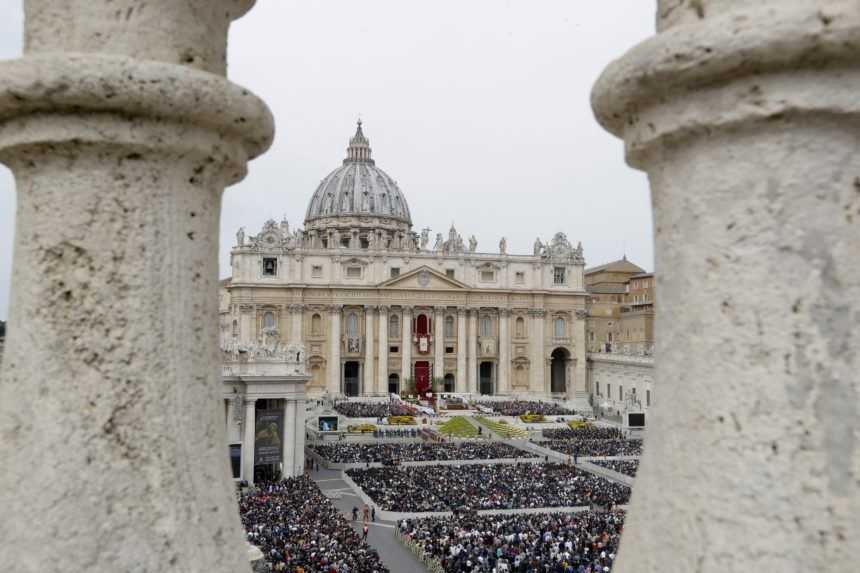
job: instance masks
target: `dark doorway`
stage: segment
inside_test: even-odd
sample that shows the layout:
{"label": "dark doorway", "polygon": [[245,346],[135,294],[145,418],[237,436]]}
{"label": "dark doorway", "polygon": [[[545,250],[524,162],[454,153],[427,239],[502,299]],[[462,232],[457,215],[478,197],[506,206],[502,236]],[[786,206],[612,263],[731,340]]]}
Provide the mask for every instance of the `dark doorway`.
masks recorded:
{"label": "dark doorway", "polygon": [[479,369],[479,390],[481,395],[490,395],[494,393],[493,388],[493,362],[481,362]]}
{"label": "dark doorway", "polygon": [[453,374],[449,373],[444,376],[444,392],[455,392],[455,380]]}
{"label": "dark doorway", "polygon": [[417,394],[423,397],[431,390],[430,377],[430,365],[428,361],[417,361],[414,365],[415,386]]}
{"label": "dark doorway", "polygon": [[399,376],[396,374],[390,374],[388,378],[388,390],[389,394],[399,394]]}
{"label": "dark doorway", "polygon": [[563,348],[556,348],[551,355],[551,393],[556,394],[561,394],[566,393],[567,389],[566,373],[567,367],[567,363],[569,359],[569,352]]}
{"label": "dark doorway", "polygon": [[346,396],[357,396],[360,394],[359,371],[359,362],[355,361],[347,361],[344,365],[344,374],[343,391]]}

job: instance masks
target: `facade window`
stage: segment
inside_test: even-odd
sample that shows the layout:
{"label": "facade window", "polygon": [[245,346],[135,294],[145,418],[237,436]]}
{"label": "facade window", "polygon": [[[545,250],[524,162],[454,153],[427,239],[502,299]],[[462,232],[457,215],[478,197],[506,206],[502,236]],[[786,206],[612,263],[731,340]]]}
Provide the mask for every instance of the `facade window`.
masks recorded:
{"label": "facade window", "polygon": [[311,274],[313,278],[321,278],[323,273],[323,267],[320,265],[313,265],[311,268]]}
{"label": "facade window", "polygon": [[560,317],[555,319],[555,338],[564,338],[564,319]]}
{"label": "facade window", "polygon": [[349,338],[353,338],[357,337],[358,331],[358,316],[354,313],[350,313],[347,318],[347,335]]}
{"label": "facade window", "polygon": [[444,326],[445,337],[449,338],[453,338],[455,336],[454,332],[454,317],[449,315],[445,320],[445,328]]}
{"label": "facade window", "polygon": [[488,271],[481,271],[481,281],[484,282],[493,282],[495,279],[495,272],[490,270]]}
{"label": "facade window", "polygon": [[396,267],[392,267],[390,270],[390,278],[394,278],[399,276],[400,274],[400,268]]}
{"label": "facade window", "polygon": [[519,339],[525,336],[525,322],[522,317],[518,317],[516,321],[516,325],[515,329],[516,335]]}
{"label": "facade window", "polygon": [[400,337],[400,320],[398,315],[392,314],[389,320],[389,336],[394,337]]}
{"label": "facade window", "polygon": [[361,278],[361,267],[355,266],[347,267],[347,272],[346,274],[347,278]]}
{"label": "facade window", "polygon": [[277,258],[269,257],[264,257],[263,260],[263,276],[271,276],[273,277],[277,275]]}
{"label": "facade window", "polygon": [[238,338],[239,331],[238,326],[238,322],[237,320],[233,320],[232,325],[232,334],[233,338]]}
{"label": "facade window", "polygon": [[553,278],[553,283],[556,285],[565,285],[565,267],[554,267]]}
{"label": "facade window", "polygon": [[595,331],[589,331],[589,338],[591,342],[594,342],[595,337],[594,332]]}
{"label": "facade window", "polygon": [[619,386],[618,396],[619,401],[623,400],[623,386]]}
{"label": "facade window", "polygon": [[607,383],[606,388],[606,396],[611,399],[611,384]]}
{"label": "facade window", "polygon": [[481,327],[480,329],[482,337],[490,337],[492,334],[492,322],[490,317],[484,316],[481,320]]}
{"label": "facade window", "polygon": [[448,354],[453,354],[454,352],[454,347],[452,346],[446,346],[445,349],[445,353]]}
{"label": "facade window", "polygon": [[322,325],[321,327],[322,321],[320,314],[313,314],[311,322],[311,330],[312,334],[317,335],[321,334],[322,330]]}
{"label": "facade window", "polygon": [[650,407],[651,403],[651,392],[650,390],[646,390],[646,406],[649,407]]}
{"label": "facade window", "polygon": [[263,316],[263,328],[266,329],[274,328],[275,324],[275,320],[274,315],[271,311],[266,311]]}
{"label": "facade window", "polygon": [[515,273],[515,280],[517,284],[524,284],[525,282],[525,273],[521,271],[519,271]]}
{"label": "facade window", "polygon": [[446,269],[446,271],[445,272],[447,277],[453,279],[455,278],[455,269]]}
{"label": "facade window", "polygon": [[389,351],[391,354],[395,354],[399,353],[399,346],[391,346],[389,347]]}

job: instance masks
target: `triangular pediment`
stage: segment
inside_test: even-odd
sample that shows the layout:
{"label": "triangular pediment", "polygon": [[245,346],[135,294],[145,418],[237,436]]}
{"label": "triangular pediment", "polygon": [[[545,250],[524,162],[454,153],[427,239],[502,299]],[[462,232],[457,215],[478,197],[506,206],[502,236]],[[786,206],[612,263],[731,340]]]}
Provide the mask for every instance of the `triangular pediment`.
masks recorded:
{"label": "triangular pediment", "polygon": [[460,290],[468,288],[467,285],[438,272],[425,265],[412,270],[397,277],[394,277],[380,284],[378,288],[393,289],[416,289],[439,290]]}

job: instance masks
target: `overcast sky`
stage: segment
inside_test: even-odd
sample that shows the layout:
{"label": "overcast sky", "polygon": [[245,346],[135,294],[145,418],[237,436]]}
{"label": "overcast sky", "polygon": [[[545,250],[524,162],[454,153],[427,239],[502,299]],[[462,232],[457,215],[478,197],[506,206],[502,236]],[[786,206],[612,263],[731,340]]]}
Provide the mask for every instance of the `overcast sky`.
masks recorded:
{"label": "overcast sky", "polygon": [[[574,243],[582,241],[589,267],[626,256],[648,270],[654,268],[647,178],[624,164],[622,143],[603,131],[592,117],[589,101],[591,87],[604,66],[635,44],[653,34],[654,0],[605,0],[589,3],[564,0],[260,0],[255,8],[231,27],[228,76],[263,97],[275,115],[277,134],[270,152],[251,163],[248,178],[225,192],[221,232],[221,277],[229,273],[229,249],[240,225],[253,235],[267,219],[286,215],[292,227],[302,222],[309,198],[322,178],[340,164],[360,114],[378,166],[397,180],[408,201],[416,232],[426,226],[444,234],[453,222],[464,237],[476,234],[479,251],[496,252],[500,237],[507,236],[509,253],[530,253],[535,236],[547,240],[560,230]],[[0,320],[8,316],[15,200],[11,173],[0,165]],[[0,0],[0,59],[15,58],[21,53],[22,0]]]}

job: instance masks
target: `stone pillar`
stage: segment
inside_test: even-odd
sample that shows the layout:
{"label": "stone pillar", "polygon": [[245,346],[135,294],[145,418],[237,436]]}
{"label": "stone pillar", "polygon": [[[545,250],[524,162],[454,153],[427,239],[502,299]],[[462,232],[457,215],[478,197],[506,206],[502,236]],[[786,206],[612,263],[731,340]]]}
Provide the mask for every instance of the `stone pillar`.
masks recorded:
{"label": "stone pillar", "polygon": [[510,313],[508,309],[504,308],[499,308],[499,352],[498,385],[496,392],[500,394],[509,394],[511,389],[510,374],[510,366],[511,362],[510,353],[511,345],[509,324],[510,318]]}
{"label": "stone pillar", "polygon": [[253,484],[254,471],[255,431],[256,398],[246,398],[244,402],[245,408],[245,414],[243,423],[242,446],[241,456],[242,462],[242,478],[250,484]]}
{"label": "stone pillar", "polygon": [[300,475],[304,472],[305,458],[305,454],[304,450],[306,429],[306,400],[302,399],[298,399],[294,401],[295,406],[294,429],[293,433],[294,437],[294,469],[292,475],[296,476]]}
{"label": "stone pillar", "polygon": [[477,370],[477,343],[478,321],[478,309],[473,308],[468,310],[468,354],[467,371],[468,387],[467,391],[471,393],[478,393]]}
{"label": "stone pillar", "polygon": [[290,328],[289,343],[296,344],[303,344],[303,304],[293,304],[288,307],[290,318]]}
{"label": "stone pillar", "polygon": [[256,316],[256,308],[254,305],[246,304],[240,304],[239,307],[240,312],[239,323],[239,338],[242,344],[247,344],[256,341],[256,324],[255,320]]}
{"label": "stone pillar", "polygon": [[292,477],[296,474],[294,473],[295,455],[295,428],[296,406],[295,400],[289,399],[284,399],[283,410],[283,424],[284,432],[282,448],[282,457],[283,477]]}
{"label": "stone pillar", "polygon": [[364,384],[363,393],[370,393],[374,392],[374,342],[373,315],[375,311],[375,307],[366,304],[365,309],[365,334],[364,357],[363,376]]}
{"label": "stone pillar", "polygon": [[218,371],[218,230],[222,190],[243,177],[247,161],[265,150],[272,138],[272,117],[259,99],[225,79],[228,25],[252,6],[251,0],[116,2],[24,0],[26,50],[20,59],[0,62],[0,161],[12,170],[17,184],[17,212],[9,325],[0,386],[0,496],[3,569],[11,571],[49,570],[61,563],[68,571],[248,571],[226,453]]}
{"label": "stone pillar", "polygon": [[468,349],[467,334],[466,309],[458,306],[457,313],[458,320],[457,325],[457,370],[455,384],[455,388],[457,392],[462,393],[467,392],[467,347]]}
{"label": "stone pillar", "polygon": [[[857,127],[860,74],[860,11],[852,0],[675,1],[661,0],[657,34],[608,67],[595,88],[593,101],[600,123],[625,140],[628,163],[649,173],[654,211],[657,293],[655,376],[661,397],[650,410],[647,442],[616,567],[616,572],[759,571],[854,571],[860,543],[860,446],[857,435],[860,388],[860,329],[856,328],[860,295],[860,132]],[[678,533],[667,538],[666,527]]]}
{"label": "stone pillar", "polygon": [[441,306],[434,307],[435,312],[434,317],[434,360],[433,377],[444,378],[445,337],[444,333],[445,307]]}
{"label": "stone pillar", "polygon": [[388,326],[389,320],[388,313],[389,307],[382,304],[379,308],[378,318],[379,328],[379,343],[377,373],[377,392],[387,392],[388,388],[388,352],[389,348],[388,335]]}
{"label": "stone pillar", "polygon": [[586,373],[587,363],[585,348],[586,348],[587,310],[579,309],[575,311],[575,319],[573,323],[573,350],[572,379],[568,385],[566,398],[575,400],[577,409],[586,410],[590,408],[588,400],[588,389],[586,383],[587,371]]}
{"label": "stone pillar", "polygon": [[331,319],[329,333],[330,351],[329,351],[327,392],[333,396],[341,393],[341,376],[342,372],[341,355],[341,323],[342,305],[331,305],[329,309]]}
{"label": "stone pillar", "polygon": [[541,394],[549,394],[549,389],[545,379],[544,336],[545,325],[544,324],[546,312],[541,309],[530,309],[529,314],[532,323],[530,329],[530,351],[531,357],[529,371],[529,388],[532,393]]}
{"label": "stone pillar", "polygon": [[[401,353],[402,360],[401,369],[401,384],[405,384],[407,379],[412,377],[412,369],[411,365],[412,359],[412,334],[412,307],[404,306],[403,311],[401,325],[402,340]],[[405,389],[405,386],[400,387]]]}

